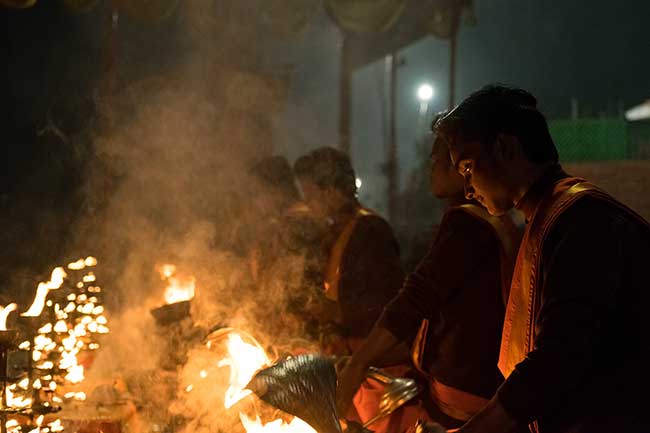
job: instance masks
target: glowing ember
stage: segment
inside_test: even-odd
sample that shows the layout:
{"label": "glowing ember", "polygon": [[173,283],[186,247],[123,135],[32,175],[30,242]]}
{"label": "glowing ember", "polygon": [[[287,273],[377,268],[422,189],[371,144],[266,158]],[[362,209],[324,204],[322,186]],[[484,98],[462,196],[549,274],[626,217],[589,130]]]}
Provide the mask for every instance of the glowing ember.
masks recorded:
{"label": "glowing ember", "polygon": [[228,334],[227,347],[229,356],[218,363],[219,367],[227,366],[230,367],[230,375],[229,386],[226,392],[224,405],[227,410],[239,401],[252,393],[252,391],[244,389],[257,371],[266,366],[270,365],[270,361],[262,348],[258,346],[244,342],[241,336],[235,333]]}
{"label": "glowing ember", "polygon": [[40,315],[45,305],[46,298],[49,291],[59,289],[63,283],[64,279],[67,275],[62,267],[57,267],[52,272],[50,279],[47,283],[39,283],[34,301],[30,308],[20,316],[29,317],[36,317]]}
{"label": "glowing ember", "polygon": [[291,422],[287,424],[281,419],[277,419],[265,424],[262,423],[259,417],[254,420],[250,419],[244,414],[240,412],[240,419],[247,433],[316,433],[316,431],[310,426],[299,418],[293,418]]}
{"label": "glowing ember", "polygon": [[17,304],[13,303],[12,303],[4,307],[0,307],[0,330],[3,331],[7,330],[6,324],[8,316],[11,312],[15,311],[17,307]]}
{"label": "glowing ember", "polygon": [[171,264],[164,264],[157,267],[161,279],[167,281],[168,284],[165,290],[164,298],[167,304],[172,304],[190,300],[194,298],[196,281],[194,277],[176,273],[176,266]]}

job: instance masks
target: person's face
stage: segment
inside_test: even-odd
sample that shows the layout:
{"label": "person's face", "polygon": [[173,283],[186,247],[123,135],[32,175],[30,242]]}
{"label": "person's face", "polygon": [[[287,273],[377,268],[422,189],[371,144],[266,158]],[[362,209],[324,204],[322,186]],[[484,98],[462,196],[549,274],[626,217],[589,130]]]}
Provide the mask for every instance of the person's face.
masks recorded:
{"label": "person's face", "polygon": [[456,170],[451,161],[448,142],[442,135],[436,134],[432,147],[431,156],[430,186],[433,193],[436,197],[444,199],[458,196],[463,193],[463,179]]}
{"label": "person's face", "polygon": [[307,179],[301,178],[300,177],[299,182],[303,197],[305,202],[312,212],[317,218],[323,218],[329,216],[329,208],[328,203],[329,201],[327,191],[320,188],[319,186]]}
{"label": "person's face", "polygon": [[495,155],[498,151],[496,142],[489,152],[484,145],[477,141],[465,141],[461,139],[455,139],[450,151],[452,165],[464,179],[465,198],[476,200],[486,208],[490,214],[497,216],[505,214],[514,206],[514,198],[513,189],[507,177],[508,168],[503,162],[503,158],[499,158]]}

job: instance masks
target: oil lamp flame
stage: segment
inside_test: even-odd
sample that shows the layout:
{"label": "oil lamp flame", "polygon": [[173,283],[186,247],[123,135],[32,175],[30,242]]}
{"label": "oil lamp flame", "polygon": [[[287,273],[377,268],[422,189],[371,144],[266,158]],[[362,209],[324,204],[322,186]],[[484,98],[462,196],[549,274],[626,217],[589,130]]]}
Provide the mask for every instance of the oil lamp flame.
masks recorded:
{"label": "oil lamp flame", "polygon": [[195,294],[196,281],[194,277],[181,274],[176,272],[176,266],[172,264],[164,264],[157,267],[159,273],[162,280],[167,281],[167,286],[164,295],[166,304],[172,304],[185,301],[188,301],[194,298]]}
{"label": "oil lamp flame", "polygon": [[59,289],[63,283],[64,279],[67,275],[62,267],[58,267],[53,270],[49,281],[45,283],[43,282],[39,283],[34,301],[28,310],[20,315],[24,317],[36,317],[40,315],[45,305],[46,298],[49,291]]}
{"label": "oil lamp flame", "polygon": [[7,329],[6,325],[7,321],[7,319],[10,313],[16,310],[18,304],[12,303],[4,307],[0,307],[0,331],[6,331]]}

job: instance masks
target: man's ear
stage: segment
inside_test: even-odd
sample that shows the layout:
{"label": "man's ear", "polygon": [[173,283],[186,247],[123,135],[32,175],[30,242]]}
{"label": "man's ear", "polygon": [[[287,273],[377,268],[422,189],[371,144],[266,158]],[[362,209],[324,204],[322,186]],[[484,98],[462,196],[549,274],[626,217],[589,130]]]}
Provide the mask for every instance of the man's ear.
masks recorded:
{"label": "man's ear", "polygon": [[498,135],[495,141],[494,155],[497,160],[502,163],[511,161],[517,158],[522,151],[519,139],[515,136],[503,133]]}

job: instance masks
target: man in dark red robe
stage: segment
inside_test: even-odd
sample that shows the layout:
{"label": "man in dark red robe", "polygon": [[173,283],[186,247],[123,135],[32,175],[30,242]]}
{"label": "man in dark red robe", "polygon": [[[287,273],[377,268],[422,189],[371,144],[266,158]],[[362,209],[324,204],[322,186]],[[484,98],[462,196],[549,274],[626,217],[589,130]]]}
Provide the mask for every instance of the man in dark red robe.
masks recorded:
{"label": "man in dark red robe", "polygon": [[451,165],[448,143],[438,136],[433,142],[431,173],[431,189],[438,198],[446,199],[449,205],[442,219],[438,232],[427,254],[412,274],[408,276],[397,297],[387,306],[368,339],[352,357],[340,375],[338,391],[341,409],[345,410],[353,393],[363,380],[367,367],[389,365],[399,362],[408,362],[408,347],[414,345],[414,361],[420,370],[426,374],[429,383],[424,391],[426,416],[447,427],[458,427],[484,406],[504,379],[496,367],[507,292],[519,238],[510,216],[492,217],[482,207],[463,197],[463,179]]}
{"label": "man in dark red robe", "polygon": [[458,431],[464,433],[506,433],[528,424],[532,431],[551,433],[649,432],[650,426],[647,420],[648,344],[647,321],[640,316],[647,307],[648,278],[645,269],[650,261],[650,228],[644,219],[600,189],[584,180],[568,176],[558,164],[558,154],[549,132],[545,118],[537,108],[535,98],[526,91],[500,86],[488,86],[472,94],[439,122],[438,131],[451,145],[451,160],[465,180],[466,196],[482,203],[492,215],[502,215],[514,206],[525,215],[527,225],[516,263],[505,320],[498,366],[506,379],[488,405]]}
{"label": "man in dark red robe", "polygon": [[[320,217],[327,225],[330,236],[323,242],[328,258],[323,271],[323,299],[313,311],[321,324],[321,349],[327,353],[341,358],[355,351],[367,336],[386,304],[394,297],[402,283],[404,275],[401,266],[397,241],[388,222],[371,210],[362,206],[357,199],[356,177],[349,156],[335,149],[324,146],[296,160],[294,170],[301,186],[305,201],[314,214]],[[356,395],[355,410],[347,415],[357,421],[363,421],[376,415],[383,387],[366,387]]]}
{"label": "man in dark red robe", "polygon": [[371,210],[362,206],[357,199],[356,177],[349,156],[333,148],[323,147],[299,158],[294,165],[294,171],[301,187],[305,202],[313,214],[327,226],[328,238],[322,241],[328,258],[323,267],[323,297],[318,316],[324,327],[324,343],[331,354],[340,356],[350,354],[367,335],[386,304],[395,295],[404,277],[400,261],[398,243],[388,222]]}

